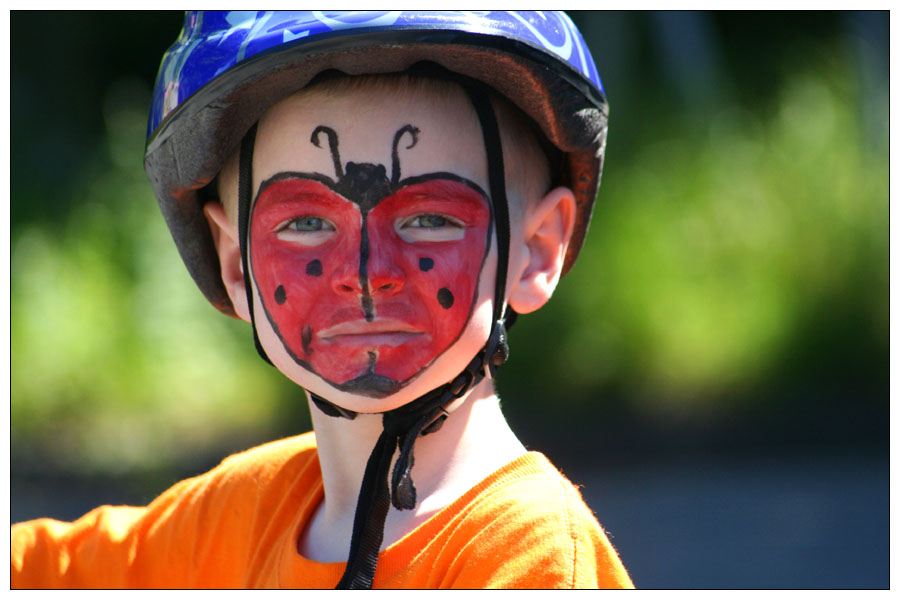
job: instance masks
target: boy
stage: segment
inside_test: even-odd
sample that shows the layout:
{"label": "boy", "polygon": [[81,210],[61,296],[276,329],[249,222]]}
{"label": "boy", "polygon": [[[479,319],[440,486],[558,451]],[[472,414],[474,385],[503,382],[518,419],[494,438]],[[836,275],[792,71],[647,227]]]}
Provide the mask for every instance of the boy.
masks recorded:
{"label": "boy", "polygon": [[[526,452],[504,420],[490,379],[507,356],[506,329],[515,314],[542,307],[578,252],[596,191],[605,132],[605,99],[592,81],[578,32],[564,15],[428,14],[333,15],[335,14],[188,14],[182,37],[163,62],[151,120],[146,165],[170,227],[193,277],[217,308],[250,322],[260,355],[309,392],[315,433],[282,440],[230,457],[210,473],[179,483],[146,508],[99,508],[71,525],[41,520],[13,527],[13,586],[130,587],[626,587],[632,584],[603,532],[573,486],[540,454]],[[581,60],[580,70],[534,44],[552,45],[547,36],[553,36]],[[213,69],[200,84],[190,78],[201,68]]]}

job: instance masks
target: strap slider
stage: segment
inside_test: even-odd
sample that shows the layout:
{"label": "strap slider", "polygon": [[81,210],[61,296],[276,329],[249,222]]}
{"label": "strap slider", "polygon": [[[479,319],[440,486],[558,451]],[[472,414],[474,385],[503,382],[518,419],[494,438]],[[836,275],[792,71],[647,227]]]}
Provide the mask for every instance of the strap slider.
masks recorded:
{"label": "strap slider", "polygon": [[492,329],[491,334],[485,348],[485,366],[493,377],[500,366],[508,360],[509,352],[507,333],[504,321],[501,319],[496,321]]}

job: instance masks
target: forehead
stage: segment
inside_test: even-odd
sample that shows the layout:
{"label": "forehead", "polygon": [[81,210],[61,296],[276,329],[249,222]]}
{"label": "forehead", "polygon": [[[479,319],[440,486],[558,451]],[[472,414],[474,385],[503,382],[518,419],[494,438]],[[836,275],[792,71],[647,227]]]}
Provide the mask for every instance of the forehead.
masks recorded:
{"label": "forehead", "polygon": [[344,165],[348,162],[382,164],[391,175],[394,136],[404,126],[411,125],[419,129],[416,145],[409,149],[410,138],[404,138],[397,147],[402,178],[444,171],[468,178],[487,189],[487,165],[481,131],[476,115],[465,93],[457,86],[393,86],[375,83],[334,89],[302,91],[279,102],[260,119],[254,153],[254,180],[258,183],[280,172],[316,172],[335,178],[334,159],[325,137],[320,135],[320,148],[311,143],[311,134],[318,126],[326,126],[336,132],[340,161]]}

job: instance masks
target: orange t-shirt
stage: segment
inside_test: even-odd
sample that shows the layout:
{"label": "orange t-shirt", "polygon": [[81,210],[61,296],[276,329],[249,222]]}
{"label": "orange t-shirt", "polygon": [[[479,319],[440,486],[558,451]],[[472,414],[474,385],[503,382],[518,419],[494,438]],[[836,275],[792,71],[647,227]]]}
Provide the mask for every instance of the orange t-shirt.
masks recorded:
{"label": "orange t-shirt", "polygon": [[[297,552],[297,539],[324,495],[313,432],[232,455],[208,473],[178,483],[145,508],[101,506],[71,524],[43,518],[11,527],[12,588],[334,588],[343,573],[345,563],[322,563],[306,559]],[[373,588],[605,588],[632,587],[631,581],[609,541],[575,487],[562,476],[542,454],[531,452],[501,468],[413,531],[381,552]]]}

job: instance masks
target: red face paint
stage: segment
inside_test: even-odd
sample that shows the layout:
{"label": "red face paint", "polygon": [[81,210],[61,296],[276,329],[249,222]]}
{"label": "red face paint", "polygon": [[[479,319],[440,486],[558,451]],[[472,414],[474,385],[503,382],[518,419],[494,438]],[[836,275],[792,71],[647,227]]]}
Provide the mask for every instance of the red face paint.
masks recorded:
{"label": "red face paint", "polygon": [[303,175],[280,174],[262,186],[250,217],[250,256],[254,280],[269,321],[294,361],[341,389],[379,398],[400,388],[455,342],[471,316],[486,253],[491,221],[489,202],[477,186],[448,174],[420,177],[398,185],[399,190],[369,205],[368,213],[327,185]]}

